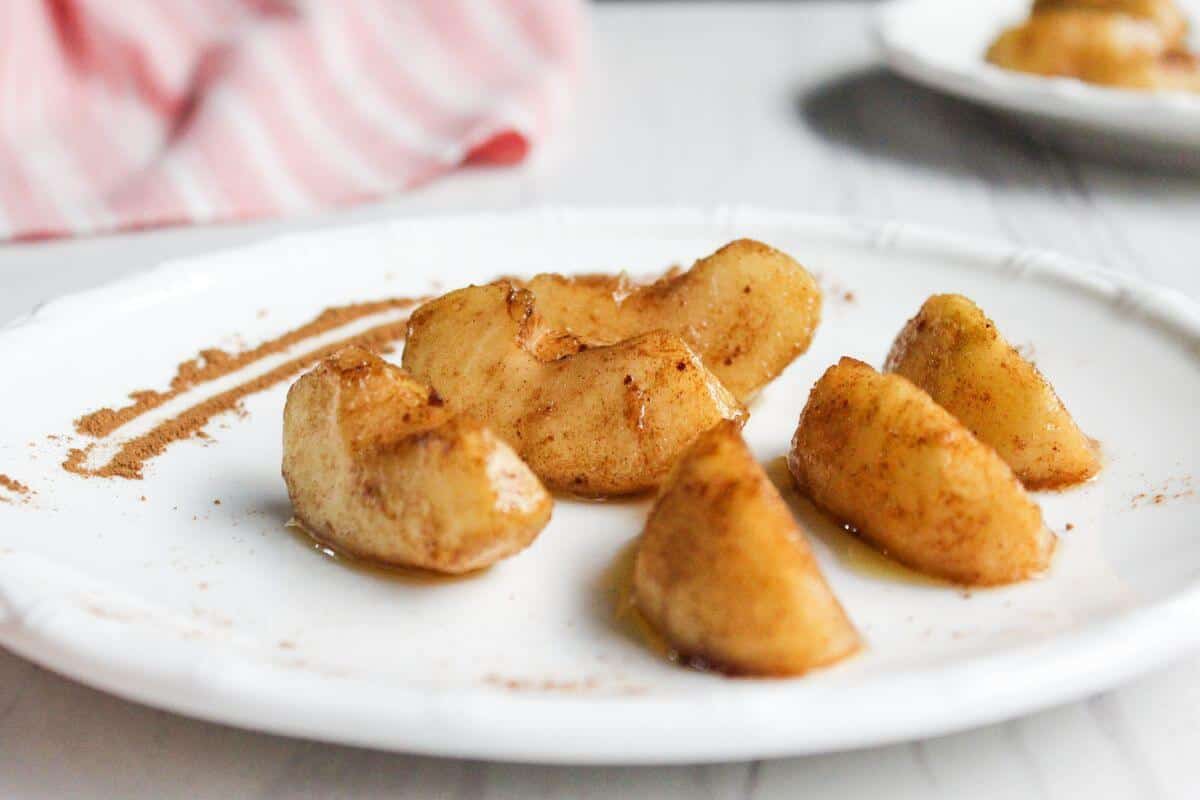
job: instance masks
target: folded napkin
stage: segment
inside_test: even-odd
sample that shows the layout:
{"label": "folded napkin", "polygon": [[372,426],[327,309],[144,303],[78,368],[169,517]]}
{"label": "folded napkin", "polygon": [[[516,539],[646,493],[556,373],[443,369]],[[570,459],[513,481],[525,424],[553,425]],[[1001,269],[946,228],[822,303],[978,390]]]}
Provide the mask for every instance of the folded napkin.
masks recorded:
{"label": "folded napkin", "polygon": [[565,110],[584,46],[585,12],[582,0],[0,0],[0,239],[71,235],[172,224],[214,222],[309,211],[374,198],[413,186],[467,163],[515,163],[551,129]]}

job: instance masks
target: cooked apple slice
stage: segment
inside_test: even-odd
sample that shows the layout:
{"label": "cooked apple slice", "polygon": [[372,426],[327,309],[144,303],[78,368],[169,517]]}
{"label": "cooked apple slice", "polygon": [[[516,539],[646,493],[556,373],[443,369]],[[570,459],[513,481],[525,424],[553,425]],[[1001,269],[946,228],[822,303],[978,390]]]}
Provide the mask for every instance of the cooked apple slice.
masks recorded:
{"label": "cooked apple slice", "polygon": [[591,347],[570,334],[545,326],[534,308],[534,294],[503,282],[458,290],[421,306],[412,314],[402,363],[412,374],[436,387],[453,410],[478,418],[506,440],[550,487],[588,495],[626,494],[656,486],[697,434],[723,419],[743,420],[746,412],[678,335],[655,331],[609,346]]}
{"label": "cooked apple slice", "polygon": [[527,547],[551,518],[552,499],[535,476],[506,443],[478,422],[454,415],[433,390],[368,351],[355,347],[337,352],[301,378],[290,388],[285,406],[283,473],[297,521],[316,537],[355,556],[382,563],[418,567],[446,573],[460,573],[482,568]]}
{"label": "cooked apple slice", "polygon": [[1200,92],[1200,58],[1169,38],[1161,23],[1123,13],[1106,13],[1077,8],[1039,12],[1017,26],[1004,30],[985,53],[987,61],[1001,68],[1050,77],[1069,77],[1090,83],[1127,89],[1190,92]]}
{"label": "cooked apple slice", "polygon": [[1034,0],[1033,15],[1070,10],[1120,16],[1149,21],[1156,25],[1171,47],[1184,45],[1189,26],[1187,16],[1174,0]]}
{"label": "cooked apple slice", "polygon": [[900,562],[925,573],[966,584],[987,585],[1009,583],[1031,577],[1047,568],[1057,540],[1042,522],[1041,513],[1003,460],[918,387],[898,375],[879,373],[862,362],[844,357],[817,381],[804,408],[788,457],[788,467],[799,489],[821,507]]}
{"label": "cooked apple slice", "polygon": [[930,297],[899,334],[886,361],[885,370],[902,375],[927,392],[939,404],[954,415],[982,441],[992,446],[1028,488],[1058,488],[1088,480],[1099,471],[1101,464],[1093,442],[1083,434],[1046,379],[1001,336],[996,327],[972,301],[960,295],[947,294]]}
{"label": "cooked apple slice", "polygon": [[639,544],[634,577],[635,598],[642,615],[682,654],[731,673],[775,676],[796,675],[850,656],[860,647],[858,635],[820,571],[806,539],[777,490],[746,447],[735,424],[723,422],[700,436],[682,457],[660,491]]}
{"label": "cooked apple slice", "polygon": [[611,344],[654,330],[667,330],[680,336],[733,395],[744,402],[808,349],[821,317],[821,292],[815,280],[802,266],[786,254],[760,242],[744,239],[730,243],[682,273],[670,273],[651,284],[639,285],[620,275],[594,275],[571,277],[555,274],[539,274],[524,285],[536,295],[539,311],[551,327],[568,330],[590,343]]}

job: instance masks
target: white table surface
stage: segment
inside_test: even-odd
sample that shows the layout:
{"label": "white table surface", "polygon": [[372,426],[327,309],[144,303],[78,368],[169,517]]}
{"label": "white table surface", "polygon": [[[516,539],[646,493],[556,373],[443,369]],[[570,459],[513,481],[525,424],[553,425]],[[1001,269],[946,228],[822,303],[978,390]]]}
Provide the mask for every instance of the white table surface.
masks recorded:
{"label": "white table surface", "polygon": [[[237,245],[287,231],[417,213],[512,208],[540,203],[712,205],[743,202],[812,212],[920,222],[1058,251],[1174,286],[1200,300],[1200,178],[1081,161],[1060,146],[1033,139],[1022,125],[903,83],[877,68],[866,27],[872,5],[856,3],[701,3],[611,4],[595,9],[594,76],[571,134],[540,161],[523,168],[462,174],[396,200],[315,218],[253,225],[167,231],[53,243],[0,246],[0,324],[49,298],[98,284],[173,257]],[[1034,716],[940,739],[837,755],[718,766],[619,769],[514,766],[403,756],[262,735],[195,721],[108,697],[0,651],[0,798],[324,797],[505,798],[960,798],[1200,798],[1200,658],[1186,661],[1110,693]]]}

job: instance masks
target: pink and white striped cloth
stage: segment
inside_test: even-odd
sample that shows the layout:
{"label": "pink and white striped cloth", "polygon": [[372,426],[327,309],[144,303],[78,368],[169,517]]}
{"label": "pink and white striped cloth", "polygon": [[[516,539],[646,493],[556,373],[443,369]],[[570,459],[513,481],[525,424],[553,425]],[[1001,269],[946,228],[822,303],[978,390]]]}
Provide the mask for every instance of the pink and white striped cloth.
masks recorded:
{"label": "pink and white striped cloth", "polygon": [[0,0],[0,239],[73,235],[173,224],[224,221],[304,212],[369,199],[402,190],[468,163],[514,163],[553,128],[566,109],[584,48],[586,10],[581,0]]}

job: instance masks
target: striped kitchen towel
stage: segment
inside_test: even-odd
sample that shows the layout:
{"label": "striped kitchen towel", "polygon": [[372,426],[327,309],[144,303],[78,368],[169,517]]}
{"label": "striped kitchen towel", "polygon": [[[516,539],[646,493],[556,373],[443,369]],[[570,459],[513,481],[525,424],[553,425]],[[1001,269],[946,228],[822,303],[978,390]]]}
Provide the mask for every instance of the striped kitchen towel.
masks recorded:
{"label": "striped kitchen towel", "polygon": [[581,0],[0,0],[0,239],[60,236],[174,224],[225,221],[304,212],[381,197],[469,163],[515,164],[562,119],[583,57],[586,10]]}

